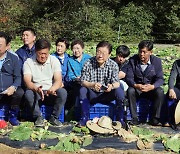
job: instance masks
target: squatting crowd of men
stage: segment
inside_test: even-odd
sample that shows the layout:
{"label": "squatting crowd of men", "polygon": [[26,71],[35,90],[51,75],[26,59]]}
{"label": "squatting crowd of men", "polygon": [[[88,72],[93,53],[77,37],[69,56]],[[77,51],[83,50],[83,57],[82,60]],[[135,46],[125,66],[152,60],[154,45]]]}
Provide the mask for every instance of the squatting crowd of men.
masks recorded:
{"label": "squatting crowd of men", "polygon": [[[162,64],[161,59],[153,55],[153,43],[149,40],[144,40],[139,43],[137,54],[127,59],[130,54],[129,48],[125,45],[120,45],[116,50],[116,57],[111,58],[112,46],[109,42],[105,41],[99,42],[96,47],[96,55],[93,57],[83,52],[84,48],[84,43],[80,40],[74,40],[71,44],[72,56],[69,56],[66,52],[70,44],[65,38],[58,38],[56,42],[56,51],[50,55],[50,51],[51,45],[49,41],[45,39],[40,39],[36,40],[36,34],[33,28],[25,28],[22,32],[22,40],[24,45],[15,52],[11,51],[10,43],[11,39],[5,32],[0,32],[0,102],[9,104],[9,117],[8,121],[13,125],[19,125],[18,114],[20,109],[26,107],[31,112],[36,126],[43,126],[44,120],[40,108],[40,104],[47,104],[53,106],[52,114],[48,120],[52,125],[60,127],[62,124],[58,118],[64,106],[68,110],[74,106],[79,106],[81,110],[75,111],[80,115],[79,126],[85,126],[89,116],[89,111],[90,105],[95,104],[99,102],[107,104],[114,100],[116,103],[116,117],[124,127],[124,110],[123,106],[124,100],[128,99],[132,119],[130,123],[137,126],[140,122],[137,115],[136,107],[136,101],[142,97],[152,101],[152,110],[150,122],[151,125],[159,125],[162,105],[166,102],[164,98],[171,99],[180,100],[180,59],[174,61],[169,78],[169,89],[166,95],[161,87],[164,83]],[[173,120],[168,120],[171,127],[177,129]]]}

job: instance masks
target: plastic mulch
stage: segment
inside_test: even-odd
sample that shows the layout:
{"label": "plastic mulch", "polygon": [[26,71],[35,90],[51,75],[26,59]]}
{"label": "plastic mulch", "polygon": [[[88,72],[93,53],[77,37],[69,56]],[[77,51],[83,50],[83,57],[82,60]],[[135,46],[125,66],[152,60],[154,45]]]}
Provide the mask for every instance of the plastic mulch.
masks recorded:
{"label": "plastic mulch", "polygon": [[[97,134],[93,135],[93,143],[85,147],[83,147],[84,149],[91,150],[105,148],[111,148],[123,150],[133,149],[137,149],[136,144],[136,142],[129,143],[123,142],[121,138],[117,136],[100,135]],[[43,140],[37,141],[39,140],[32,141],[31,139],[23,141],[13,141],[8,138],[8,136],[1,136],[0,139],[0,143],[16,148],[30,149],[34,149],[36,150],[40,149],[40,144],[44,143],[49,146],[54,146],[58,143],[58,139],[49,139]],[[169,127],[153,127],[147,124],[146,124],[139,126],[142,127],[146,128],[162,133],[169,134],[173,135],[172,134],[180,133],[180,129],[179,131],[175,131],[173,130]],[[49,130],[58,133],[62,133],[69,134],[69,132],[71,132],[73,125],[64,125],[64,126],[60,128],[54,127],[49,126]],[[162,143],[160,142],[155,142],[154,145],[154,150],[160,151],[164,150],[164,147]]]}

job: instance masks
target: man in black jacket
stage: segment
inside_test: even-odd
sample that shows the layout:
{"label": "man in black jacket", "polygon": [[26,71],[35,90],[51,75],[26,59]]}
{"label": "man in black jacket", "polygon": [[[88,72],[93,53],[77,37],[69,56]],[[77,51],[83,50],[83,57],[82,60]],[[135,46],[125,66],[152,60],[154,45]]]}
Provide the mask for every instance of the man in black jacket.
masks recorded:
{"label": "man in black jacket", "polygon": [[168,109],[169,115],[168,114],[169,122],[169,123],[172,129],[177,130],[177,126],[174,120],[175,120],[174,117],[174,112],[176,105],[176,104],[180,99],[180,59],[176,60],[175,60],[172,66],[171,72],[169,77],[168,86],[169,88],[168,93],[168,97],[172,100],[176,102],[172,104],[168,102],[169,110]]}
{"label": "man in black jacket", "polygon": [[128,71],[126,75],[126,80],[129,87],[127,92],[127,96],[130,104],[130,110],[132,118],[132,123],[135,125],[139,124],[136,108],[136,100],[143,97],[153,102],[152,107],[152,117],[150,121],[151,125],[158,125],[159,123],[161,107],[164,101],[164,92],[162,88],[159,86],[162,86],[164,82],[163,76],[163,72],[162,68],[161,59],[153,55],[152,54],[153,44],[151,41],[145,40],[140,42],[138,46],[139,50],[138,54],[136,54],[132,57],[130,58],[129,63]]}

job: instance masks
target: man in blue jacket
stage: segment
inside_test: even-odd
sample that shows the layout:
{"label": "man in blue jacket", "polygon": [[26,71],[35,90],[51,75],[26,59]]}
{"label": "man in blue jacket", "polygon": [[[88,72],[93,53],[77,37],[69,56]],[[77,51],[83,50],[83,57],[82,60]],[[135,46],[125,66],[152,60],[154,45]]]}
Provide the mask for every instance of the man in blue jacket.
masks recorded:
{"label": "man in blue jacket", "polygon": [[19,121],[17,119],[18,114],[19,110],[19,104],[23,95],[23,91],[21,87],[20,89],[21,81],[21,72],[20,65],[18,57],[10,52],[8,52],[8,50],[10,47],[10,43],[11,39],[6,33],[2,32],[0,32],[0,102],[9,104],[10,107],[9,112],[9,122],[13,125],[19,125]]}
{"label": "man in blue jacket", "polygon": [[129,67],[126,76],[126,80],[129,86],[127,93],[127,95],[130,105],[130,110],[132,118],[132,123],[135,125],[139,124],[136,108],[136,100],[142,97],[144,97],[152,101],[153,102],[152,107],[152,117],[150,121],[151,125],[158,125],[160,116],[161,107],[163,103],[164,99],[164,94],[163,89],[159,86],[162,86],[164,82],[163,76],[163,72],[162,68],[161,59],[153,55],[152,56],[153,43],[148,40],[144,40],[140,42],[138,46],[139,50],[138,54],[136,54],[132,57],[130,58],[129,63]]}
{"label": "man in blue jacket", "polygon": [[32,28],[25,28],[24,30],[23,28],[22,34],[22,38],[24,45],[16,51],[16,53],[19,57],[21,66],[22,69],[24,63],[28,57],[29,58],[32,57],[35,53],[35,47],[34,45],[36,37],[36,33],[34,29]]}

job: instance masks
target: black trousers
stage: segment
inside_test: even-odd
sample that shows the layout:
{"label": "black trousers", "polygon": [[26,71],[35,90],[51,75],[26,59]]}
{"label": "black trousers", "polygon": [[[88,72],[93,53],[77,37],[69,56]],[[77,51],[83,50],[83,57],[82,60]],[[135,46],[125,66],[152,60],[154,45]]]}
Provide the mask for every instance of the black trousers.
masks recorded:
{"label": "black trousers", "polygon": [[[175,120],[174,117],[175,111],[177,104],[180,99],[180,89],[176,87],[174,87],[174,90],[176,94],[177,100],[174,100],[174,103],[170,105],[170,104],[167,103],[168,118],[169,123],[171,124],[175,124]],[[169,99],[170,101],[169,96],[169,91],[166,95],[168,101]]]}
{"label": "black trousers", "polygon": [[4,94],[0,95],[0,102],[9,104],[10,106],[10,108],[19,107],[19,106],[21,102],[22,97],[24,93],[23,89],[19,87],[18,87],[16,91],[15,91],[13,95],[9,96]]}
{"label": "black trousers", "polygon": [[152,118],[160,118],[161,110],[161,108],[164,102],[164,92],[162,88],[160,87],[157,88],[148,92],[142,92],[137,89],[133,88],[134,87],[129,87],[127,91],[127,97],[129,101],[131,115],[133,119],[139,118],[137,116],[137,107],[136,103],[137,99],[141,98],[145,98],[152,101],[153,102],[152,107]]}

